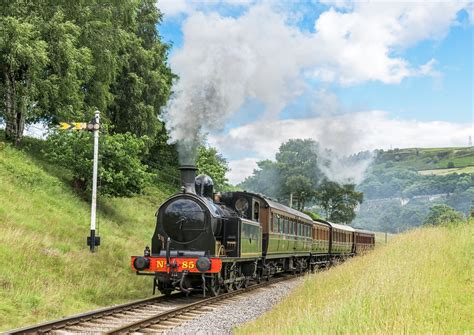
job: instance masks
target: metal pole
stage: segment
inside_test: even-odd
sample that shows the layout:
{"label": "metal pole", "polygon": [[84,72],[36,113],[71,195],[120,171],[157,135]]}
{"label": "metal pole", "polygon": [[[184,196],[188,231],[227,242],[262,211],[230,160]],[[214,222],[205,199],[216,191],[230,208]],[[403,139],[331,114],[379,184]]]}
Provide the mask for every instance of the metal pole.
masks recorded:
{"label": "metal pole", "polygon": [[99,111],[96,111],[94,121],[94,143],[93,166],[93,182],[92,189],[91,212],[90,237],[90,251],[94,252],[95,247],[96,243],[95,244],[96,236],[95,238],[96,222],[96,211],[97,189],[98,160],[99,135],[100,113]]}

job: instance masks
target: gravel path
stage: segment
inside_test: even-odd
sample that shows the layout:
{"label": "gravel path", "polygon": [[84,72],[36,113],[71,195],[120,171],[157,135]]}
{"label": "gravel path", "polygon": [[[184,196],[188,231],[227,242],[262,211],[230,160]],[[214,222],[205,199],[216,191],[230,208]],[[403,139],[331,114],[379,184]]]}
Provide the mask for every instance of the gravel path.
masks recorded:
{"label": "gravel path", "polygon": [[292,290],[303,282],[303,278],[298,278],[281,282],[258,290],[258,293],[254,292],[251,295],[235,296],[236,301],[230,302],[198,317],[178,327],[164,333],[168,335],[183,334],[197,334],[201,335],[206,334],[232,334],[233,328],[244,323],[254,319],[268,311],[277,303],[291,292]]}

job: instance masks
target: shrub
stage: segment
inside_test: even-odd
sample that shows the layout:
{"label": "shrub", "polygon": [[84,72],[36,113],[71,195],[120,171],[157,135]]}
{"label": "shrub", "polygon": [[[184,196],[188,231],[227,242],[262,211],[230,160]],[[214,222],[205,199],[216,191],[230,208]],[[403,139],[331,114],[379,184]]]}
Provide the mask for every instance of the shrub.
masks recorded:
{"label": "shrub", "polygon": [[463,215],[447,205],[442,204],[440,205],[436,205],[430,208],[429,212],[425,218],[423,222],[424,225],[429,224],[433,225],[437,225],[453,223],[459,222],[463,220]]}
{"label": "shrub", "polygon": [[454,162],[450,161],[451,162],[448,162],[447,168],[454,168],[455,166]]}
{"label": "shrub", "polygon": [[[145,154],[147,137],[140,138],[128,133],[124,134],[101,134],[99,146],[99,182],[101,195],[118,196],[130,196],[137,193],[141,193],[150,175],[146,170],[146,166],[141,163],[140,159]],[[92,185],[93,145],[92,133],[81,131],[82,132],[52,133],[47,140],[47,150],[44,150],[45,156],[54,163],[70,169],[73,175],[73,181],[75,188],[87,193],[91,193]]]}

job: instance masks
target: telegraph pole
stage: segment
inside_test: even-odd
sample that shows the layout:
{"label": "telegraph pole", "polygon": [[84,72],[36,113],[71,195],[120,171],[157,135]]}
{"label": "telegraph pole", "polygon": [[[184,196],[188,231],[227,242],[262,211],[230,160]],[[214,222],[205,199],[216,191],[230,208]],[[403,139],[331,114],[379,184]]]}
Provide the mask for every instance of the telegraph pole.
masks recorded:
{"label": "telegraph pole", "polygon": [[95,236],[96,226],[96,212],[97,190],[98,161],[99,138],[100,118],[100,112],[96,110],[95,116],[92,122],[87,125],[88,130],[92,130],[94,133],[94,142],[93,165],[93,183],[92,188],[91,211],[90,236],[87,239],[87,243],[90,247],[90,251],[93,252],[95,251],[95,246],[100,246],[100,237]]}

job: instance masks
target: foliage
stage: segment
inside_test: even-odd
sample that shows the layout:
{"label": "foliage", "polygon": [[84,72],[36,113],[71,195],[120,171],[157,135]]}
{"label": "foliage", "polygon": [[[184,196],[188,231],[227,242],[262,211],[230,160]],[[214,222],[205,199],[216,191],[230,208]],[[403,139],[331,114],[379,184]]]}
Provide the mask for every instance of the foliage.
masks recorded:
{"label": "foliage", "polygon": [[305,202],[313,197],[315,193],[313,186],[309,178],[301,175],[296,175],[292,176],[289,176],[286,181],[285,185],[285,189],[293,195],[293,200],[296,205],[297,210],[303,210],[305,206]]}
{"label": "foliage", "polygon": [[165,105],[171,91],[171,87],[174,76],[166,63],[168,49],[168,45],[161,43],[157,28],[157,24],[161,22],[162,15],[157,8],[155,0],[142,0],[139,5],[135,19],[128,34],[124,36],[123,46],[119,52],[122,67],[110,90],[115,97],[108,110],[108,115],[113,125],[113,132],[131,132],[139,136],[146,135],[153,137],[163,125],[159,122],[158,117],[161,107]]}
{"label": "foliage", "polygon": [[378,245],[375,250],[363,256],[355,258],[329,270],[319,272],[306,278],[303,283],[269,312],[237,329],[236,334],[415,334],[464,334],[472,332],[472,313],[474,302],[471,295],[473,266],[472,247],[474,228],[474,220],[470,224],[438,227],[426,227],[395,236],[387,245]]}
{"label": "foliage", "polygon": [[47,44],[41,39],[32,19],[26,21],[10,16],[6,16],[6,9],[3,3],[0,8],[0,95],[2,98],[0,105],[0,117],[4,117],[6,124],[5,133],[6,139],[15,142],[18,146],[22,137],[25,123],[27,118],[32,116],[31,110],[35,103],[39,95],[41,84],[39,79],[44,68],[48,61],[47,50]]}
{"label": "foliage", "polygon": [[317,213],[310,211],[306,210],[302,211],[309,216],[314,220],[322,219],[322,217]]}
{"label": "foliage", "polygon": [[254,170],[252,176],[247,177],[243,182],[239,184],[239,187],[245,190],[253,191],[259,193],[264,194],[270,197],[275,198],[279,198],[283,188],[282,181],[281,171],[277,163],[270,160],[265,160],[257,162],[258,168]]}
{"label": "foliage", "polygon": [[0,104],[0,118],[7,120],[6,135],[9,140],[20,142],[25,124],[39,120],[53,125],[60,121],[79,121],[90,118],[93,110],[98,109],[103,113],[103,122],[109,124],[115,133],[130,132],[138,136],[147,135],[153,139],[162,125],[158,119],[161,107],[165,105],[170,94],[172,81],[175,77],[167,64],[168,45],[162,43],[156,27],[161,21],[161,15],[153,0],[125,0],[106,4],[102,0],[59,2],[51,0],[39,1],[13,0],[0,4],[0,93],[3,100]]}
{"label": "foliage", "polygon": [[315,188],[323,177],[323,175],[318,166],[318,160],[317,151],[318,143],[311,139],[291,139],[281,145],[275,157],[276,161],[265,160],[257,163],[259,170],[254,170],[253,175],[247,178],[239,185],[241,188],[264,194],[270,197],[275,198],[284,203],[288,204],[292,192],[298,208],[302,208],[313,198]]}
{"label": "foliage", "polygon": [[198,149],[198,155],[196,160],[196,164],[199,173],[209,175],[213,180],[215,189],[221,191],[225,189],[228,184],[228,181],[225,175],[229,170],[228,164],[225,158],[224,158],[218,153],[216,148],[210,147],[200,146]]}
{"label": "foliage", "polygon": [[337,223],[350,223],[356,217],[355,209],[363,200],[363,193],[356,191],[354,184],[338,185],[340,184],[330,181],[324,181],[318,190],[317,201],[326,213],[326,218],[330,221]]}
{"label": "foliage", "polygon": [[443,205],[436,205],[431,207],[428,214],[423,221],[423,224],[439,225],[442,224],[454,223],[459,222],[463,220],[462,214],[456,211],[452,208],[446,205],[442,204]]}
{"label": "foliage", "polygon": [[[140,159],[145,152],[147,139],[146,137],[139,138],[129,133],[109,135],[105,133],[100,136],[99,151],[100,162],[98,171],[101,195],[118,196],[129,196],[142,192],[149,177],[146,171],[146,166],[141,163]],[[90,192],[92,184],[93,144],[92,133],[86,132],[76,132],[72,133],[55,133],[50,135],[47,141],[48,145],[45,154],[53,163],[66,167],[72,171],[75,187],[83,191]]]}

